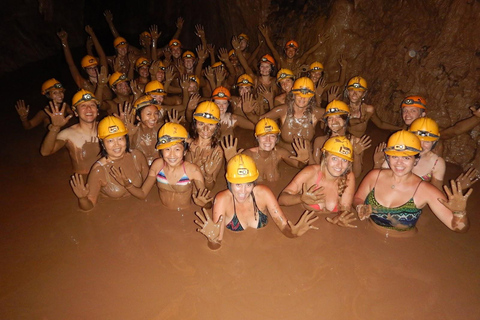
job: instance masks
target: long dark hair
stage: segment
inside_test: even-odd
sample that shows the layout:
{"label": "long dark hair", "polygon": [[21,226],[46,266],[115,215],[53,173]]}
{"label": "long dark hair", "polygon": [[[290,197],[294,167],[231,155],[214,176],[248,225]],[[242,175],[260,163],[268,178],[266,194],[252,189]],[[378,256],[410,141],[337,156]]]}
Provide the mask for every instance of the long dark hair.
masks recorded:
{"label": "long dark hair", "polygon": [[[101,139],[99,139],[100,149],[100,155],[108,159],[108,154],[104,146],[103,140]],[[129,135],[127,134],[125,135],[126,143],[126,152],[129,153],[130,151],[130,146]]]}

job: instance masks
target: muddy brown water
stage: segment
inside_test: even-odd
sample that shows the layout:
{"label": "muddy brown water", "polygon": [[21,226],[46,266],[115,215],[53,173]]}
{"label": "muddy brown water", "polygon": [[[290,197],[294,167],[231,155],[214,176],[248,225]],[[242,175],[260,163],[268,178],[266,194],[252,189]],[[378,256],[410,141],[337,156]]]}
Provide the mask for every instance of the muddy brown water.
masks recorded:
{"label": "muddy brown water", "polygon": [[[237,233],[227,232],[220,251],[210,251],[203,236],[196,232],[193,213],[197,208],[180,212],[165,210],[154,189],[144,201],[133,198],[117,201],[102,199],[94,210],[86,213],[78,209],[76,199],[68,184],[71,167],[66,151],[47,157],[41,157],[38,150],[44,131],[43,127],[23,132],[15,114],[9,111],[2,132],[5,143],[1,155],[2,162],[1,179],[2,183],[0,224],[2,240],[0,246],[1,260],[0,319],[329,319],[480,319],[479,238],[479,186],[473,193],[468,206],[471,228],[467,234],[457,234],[448,229],[426,208],[418,224],[419,231],[414,237],[402,239],[386,237],[364,222],[356,222],[357,230],[329,225],[322,216],[315,224],[320,229],[310,231],[300,238],[290,239],[283,236],[271,220],[266,228]],[[282,182],[270,184],[276,195],[288,183],[296,170],[282,165]],[[288,218],[295,222],[302,212],[300,207],[284,208]],[[375,144],[388,135],[376,129],[369,128]],[[447,178],[455,177],[460,170],[449,164]],[[364,161],[370,162],[371,149]],[[223,180],[216,190],[226,187]]]}

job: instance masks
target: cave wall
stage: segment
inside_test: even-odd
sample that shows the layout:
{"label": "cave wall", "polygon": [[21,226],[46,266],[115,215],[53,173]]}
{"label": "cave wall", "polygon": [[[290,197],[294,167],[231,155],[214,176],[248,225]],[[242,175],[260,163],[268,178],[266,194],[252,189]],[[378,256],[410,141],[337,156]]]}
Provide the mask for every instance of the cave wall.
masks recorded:
{"label": "cave wall", "polygon": [[[180,16],[184,17],[185,25],[180,39],[186,48],[193,49],[199,42],[194,33],[196,23],[204,24],[209,42],[219,47],[226,46],[230,49],[229,40],[232,34],[246,33],[250,35],[252,48],[257,44],[257,26],[265,22],[272,30],[272,39],[280,51],[285,42],[293,38],[299,42],[301,49],[312,47],[318,33],[329,35],[325,45],[309,58],[309,62],[316,60],[324,63],[328,80],[333,82],[338,76],[338,60],[343,53],[348,62],[347,77],[360,75],[367,79],[369,86],[366,102],[374,105],[382,119],[397,124],[401,123],[400,102],[406,95],[417,94],[425,96],[428,104],[428,114],[439,122],[441,127],[447,127],[472,114],[467,107],[479,104],[480,34],[480,0],[400,0],[396,1],[374,0],[338,0],[334,1],[294,0],[273,0],[195,1],[191,0],[126,2],[122,1],[93,1],[27,0],[20,2],[5,0],[3,6],[0,33],[3,40],[0,45],[3,58],[0,62],[0,71],[3,75],[29,63],[54,55],[61,55],[61,47],[55,33],[61,27],[68,31],[71,46],[82,52],[86,37],[83,27],[87,24],[92,25],[109,55],[114,52],[111,46],[112,37],[103,16],[104,9],[112,9],[117,28],[133,45],[138,45],[138,34],[152,24],[158,24],[162,34],[160,41],[166,43],[175,31],[175,19]],[[463,165],[474,158],[479,130],[472,132],[446,142],[446,160]],[[261,52],[268,52],[265,46]]]}

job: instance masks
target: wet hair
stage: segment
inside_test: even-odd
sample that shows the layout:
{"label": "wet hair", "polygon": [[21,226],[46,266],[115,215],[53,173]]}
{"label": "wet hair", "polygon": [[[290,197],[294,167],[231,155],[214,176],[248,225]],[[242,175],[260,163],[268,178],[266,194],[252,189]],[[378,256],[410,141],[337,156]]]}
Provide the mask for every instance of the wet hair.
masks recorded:
{"label": "wet hair", "polygon": [[[338,190],[338,194],[339,202],[347,186],[348,178],[349,180],[348,175],[351,171],[352,167],[352,163],[350,162],[348,167],[343,174],[339,177],[338,178],[337,182]],[[327,151],[323,151],[323,157],[321,161],[321,168],[322,172],[325,172],[326,166],[326,158],[327,154],[332,154]]]}
{"label": "wet hair", "polygon": [[[287,116],[292,116],[293,118],[294,112],[294,108],[293,108],[295,97],[294,98],[294,94],[291,90],[286,96],[285,104],[287,105]],[[308,104],[305,109],[304,114],[307,118],[310,118],[313,110],[314,110],[315,104],[316,103],[314,97],[310,97],[309,100]]]}
{"label": "wet hair", "polygon": [[[212,149],[216,148],[219,144],[220,139],[221,137],[221,133],[220,129],[221,125],[219,121],[216,125],[215,130],[212,136],[211,141],[211,147]],[[196,121],[195,117],[191,123],[190,133],[190,137],[194,140],[196,140],[199,136],[199,135],[196,129],[197,119]]]}
{"label": "wet hair", "polygon": [[[270,74],[269,74],[271,77],[275,77],[277,72],[276,67],[276,66],[267,62],[265,63],[268,63],[271,67]],[[260,60],[257,65],[257,69],[260,70],[260,66],[262,62],[266,62]],[[259,73],[260,75],[260,72]]]}
{"label": "wet hair", "polygon": [[[108,154],[104,146],[103,140],[101,139],[99,139],[100,149],[100,155],[108,159]],[[129,135],[127,134],[125,135],[126,139],[126,152],[129,153],[130,151],[130,146]]]}

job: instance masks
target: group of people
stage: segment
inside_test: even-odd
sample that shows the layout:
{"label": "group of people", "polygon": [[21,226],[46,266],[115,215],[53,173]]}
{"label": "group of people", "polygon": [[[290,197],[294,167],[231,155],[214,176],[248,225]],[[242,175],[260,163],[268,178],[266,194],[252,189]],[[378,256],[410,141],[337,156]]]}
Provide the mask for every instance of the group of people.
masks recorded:
{"label": "group of people", "polygon": [[[427,103],[422,96],[407,96],[402,103],[403,125],[399,126],[382,121],[373,107],[364,102],[368,89],[367,81],[359,76],[352,77],[345,85],[347,61],[341,56],[339,81],[327,83],[322,62],[308,60],[326,38],[319,34],[317,43],[300,56],[300,45],[294,40],[287,41],[282,57],[270,40],[268,27],[260,25],[259,30],[271,53],[256,58],[264,41],[250,54],[249,37],[243,33],[232,38],[230,51],[208,44],[203,26],[195,25],[195,33],[201,40],[195,51],[184,50],[179,39],[184,19],[177,19],[177,31],[169,43],[160,48],[158,41],[160,34],[156,25],[140,34],[141,49],[131,46],[116,30],[111,12],[106,11],[105,16],[114,38],[115,56],[107,57],[92,28],[85,28],[89,38],[86,55],[80,62],[83,72],[79,71],[69,49],[67,32],[58,33],[71,74],[79,89],[74,95],[71,106],[65,102],[64,87],[57,79],[49,79],[41,87],[50,104],[30,119],[28,106],[20,99],[15,106],[25,130],[44,123],[48,131],[41,146],[41,155],[48,156],[65,147],[69,151],[74,173],[70,182],[81,209],[91,210],[101,195],[110,198],[134,197],[144,199],[156,183],[161,203],[171,210],[187,210],[193,203],[203,209],[196,212],[198,229],[208,240],[209,248],[220,248],[226,228],[232,231],[265,227],[270,216],[285,236],[298,237],[313,228],[319,214],[330,214],[326,221],[340,226],[353,227],[356,219],[371,221],[374,226],[393,234],[412,232],[425,204],[450,229],[461,232],[468,230],[467,201],[472,191],[463,192],[478,180],[478,172],[471,168],[442,189],[446,166],[440,154],[442,139],[449,139],[480,124],[480,112],[473,109],[473,116],[441,131],[433,119],[426,117]],[[374,152],[374,169],[367,173],[357,189],[355,180],[362,175],[365,150],[371,147],[371,138],[364,134],[370,120],[381,129],[394,131],[387,142],[379,145]],[[279,166],[281,161],[300,170],[277,197],[263,182],[281,181]],[[241,136],[235,137],[237,127],[246,129],[257,142],[257,146],[244,150],[238,148]],[[288,221],[281,206],[301,205],[305,210],[296,224]],[[227,190],[211,194],[218,180],[226,177]]]}

